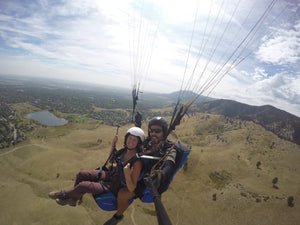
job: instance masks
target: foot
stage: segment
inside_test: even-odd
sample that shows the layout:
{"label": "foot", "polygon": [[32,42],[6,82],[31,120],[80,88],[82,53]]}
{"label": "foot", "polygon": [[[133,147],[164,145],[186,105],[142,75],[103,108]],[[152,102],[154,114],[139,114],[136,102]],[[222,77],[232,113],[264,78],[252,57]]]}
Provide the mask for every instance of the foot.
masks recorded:
{"label": "foot", "polygon": [[56,199],[56,203],[63,206],[68,204],[69,205],[75,207],[76,205],[77,200],[69,198],[67,199]]}
{"label": "foot", "polygon": [[47,195],[52,199],[65,199],[66,198],[66,194],[65,191],[56,192],[54,191],[52,192],[51,192]]}
{"label": "foot", "polygon": [[104,225],[115,225],[119,223],[123,218],[123,214],[122,216],[118,216],[114,215],[114,216],[103,224]]}

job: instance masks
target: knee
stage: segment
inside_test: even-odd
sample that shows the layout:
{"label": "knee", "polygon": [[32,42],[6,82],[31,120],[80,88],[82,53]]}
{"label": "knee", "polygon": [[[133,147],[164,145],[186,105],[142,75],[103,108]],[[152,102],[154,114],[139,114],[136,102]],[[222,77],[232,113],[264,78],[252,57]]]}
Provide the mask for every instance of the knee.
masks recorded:
{"label": "knee", "polygon": [[120,200],[123,201],[121,200],[125,201],[123,200],[129,200],[129,199],[134,197],[134,193],[130,192],[129,191],[127,188],[123,188],[119,190],[117,198],[120,202]]}
{"label": "knee", "polygon": [[88,170],[80,170],[77,174],[76,178],[79,182],[87,179],[89,175],[89,174]]}
{"label": "knee", "polygon": [[82,181],[75,186],[79,189],[85,189],[88,185],[86,181]]}
{"label": "knee", "polygon": [[75,188],[76,189],[80,192],[83,193],[91,192],[94,189],[93,184],[92,182],[86,181],[82,181],[76,185]]}
{"label": "knee", "polygon": [[76,176],[77,179],[83,176],[84,172],[83,170],[82,170],[78,172]]}

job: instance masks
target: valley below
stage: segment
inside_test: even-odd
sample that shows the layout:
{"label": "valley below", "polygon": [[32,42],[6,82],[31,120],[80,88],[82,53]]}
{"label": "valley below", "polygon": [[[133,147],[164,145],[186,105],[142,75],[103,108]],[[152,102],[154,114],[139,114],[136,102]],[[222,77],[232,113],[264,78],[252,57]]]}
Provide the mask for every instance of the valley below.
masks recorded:
{"label": "valley below", "polygon": [[[194,113],[189,117],[185,117],[175,131],[181,142],[191,147],[192,151],[188,158],[185,166],[175,176],[167,192],[162,195],[162,202],[173,224],[226,225],[295,225],[300,224],[300,145],[281,139],[273,133],[259,125],[252,122],[204,113]],[[35,124],[33,130],[26,132],[26,139],[19,144],[1,149],[0,154],[1,173],[0,180],[1,209],[0,224],[7,224],[26,225],[31,224],[40,225],[89,225],[102,224],[113,215],[113,212],[107,212],[100,209],[90,194],[86,194],[81,205],[75,207],[61,206],[47,196],[50,191],[67,189],[73,187],[75,176],[80,169],[92,169],[100,166],[106,161],[113,137],[118,127],[99,123],[91,118],[83,120],[74,120],[63,126],[51,127]],[[130,224],[137,225],[158,224],[153,203],[143,203],[137,198],[125,213],[124,220],[119,224]],[[125,124],[119,128],[119,141],[116,148],[121,149],[123,143],[123,137],[132,124]],[[158,115],[162,114],[164,109],[154,111]],[[143,122],[142,128],[147,131],[147,123]]]}

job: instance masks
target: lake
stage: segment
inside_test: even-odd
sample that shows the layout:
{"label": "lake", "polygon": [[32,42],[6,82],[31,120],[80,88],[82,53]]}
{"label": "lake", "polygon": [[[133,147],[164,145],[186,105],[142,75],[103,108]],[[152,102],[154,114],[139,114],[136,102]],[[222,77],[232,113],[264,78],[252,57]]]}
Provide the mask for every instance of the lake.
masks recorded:
{"label": "lake", "polygon": [[34,112],[29,114],[26,118],[31,119],[32,119],[36,120],[42,124],[49,126],[61,126],[67,124],[68,122],[67,120],[63,118],[59,118],[57,117],[53,114],[48,111],[43,111],[39,112]]}

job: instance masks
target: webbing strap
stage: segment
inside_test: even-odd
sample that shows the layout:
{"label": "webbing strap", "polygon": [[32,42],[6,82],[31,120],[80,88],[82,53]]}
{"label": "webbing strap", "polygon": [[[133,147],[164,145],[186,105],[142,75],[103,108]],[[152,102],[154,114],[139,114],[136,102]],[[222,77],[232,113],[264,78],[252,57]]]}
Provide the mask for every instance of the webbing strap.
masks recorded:
{"label": "webbing strap", "polygon": [[102,170],[103,170],[101,166],[99,169],[99,172],[97,178],[98,182],[103,186],[103,188],[106,192],[110,192],[109,188],[107,187],[101,179]]}

